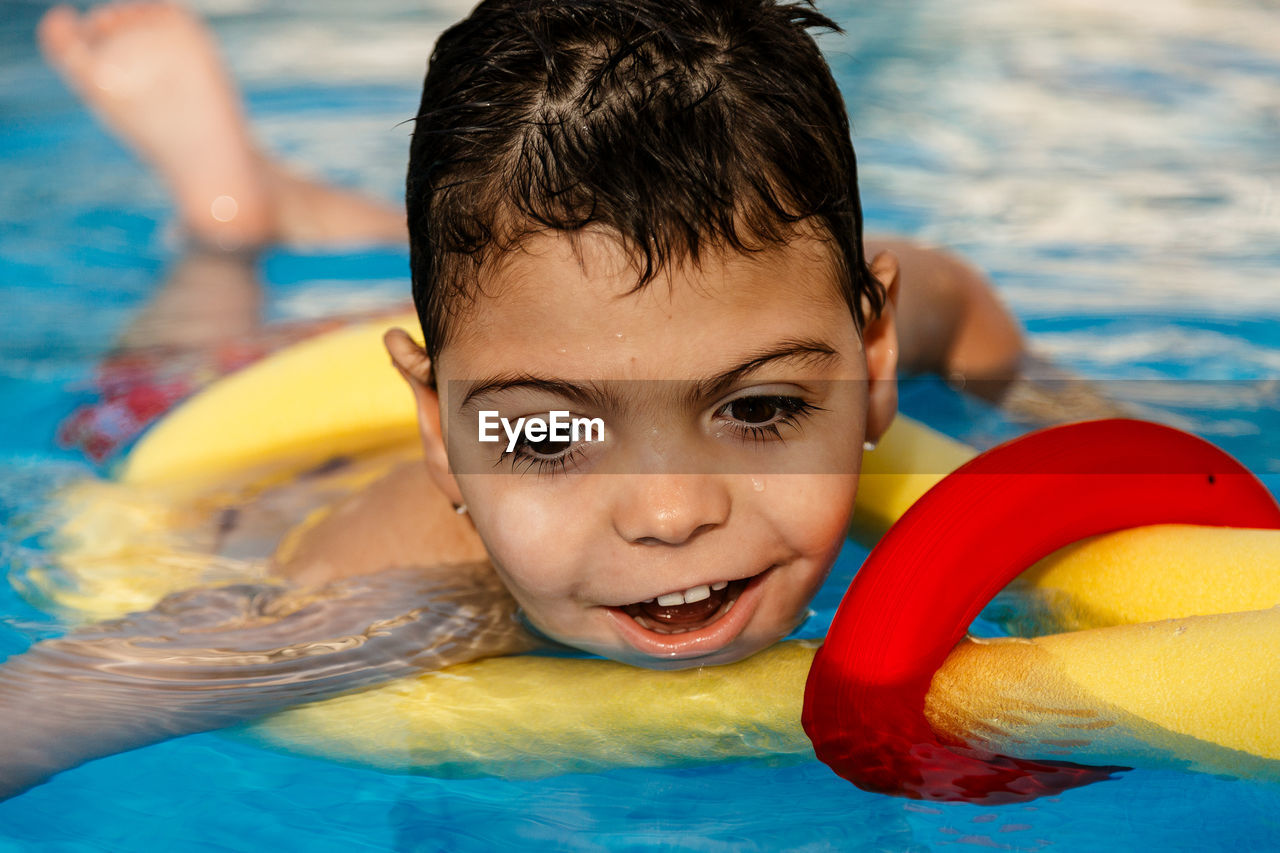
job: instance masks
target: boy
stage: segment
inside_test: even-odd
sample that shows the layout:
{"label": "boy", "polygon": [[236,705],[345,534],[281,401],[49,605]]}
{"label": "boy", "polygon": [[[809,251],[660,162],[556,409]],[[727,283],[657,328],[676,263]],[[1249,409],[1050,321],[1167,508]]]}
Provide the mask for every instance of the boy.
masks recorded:
{"label": "boy", "polygon": [[[675,668],[733,662],[774,643],[798,624],[842,543],[853,504],[863,444],[877,440],[895,414],[897,368],[1009,377],[1021,349],[1016,328],[976,277],[949,258],[909,247],[901,335],[898,320],[899,263],[888,251],[866,259],[847,118],[836,85],[806,29],[833,25],[810,8],[747,0],[723,3],[494,0],[443,35],[432,56],[411,150],[407,199],[414,297],[425,335],[425,349],[398,330],[387,334],[387,349],[417,401],[424,456],[338,506],[276,557],[275,572],[302,585],[331,584],[324,619],[307,623],[287,593],[231,588],[181,596],[140,617],[45,643],[6,664],[0,712],[23,729],[2,779],[15,792],[68,765],[174,734],[220,726],[409,670],[527,648],[528,639],[509,631],[512,599],[528,625],[551,640],[644,667]],[[174,186],[184,221],[204,241],[238,248],[285,237],[275,216],[309,192],[312,211],[340,211],[349,198],[296,180],[253,180],[274,172],[231,127],[234,152],[192,178],[170,160],[171,128],[138,122],[129,84],[92,88],[96,57],[130,24],[199,32],[174,6],[121,6],[84,22],[65,10],[52,13],[41,34],[49,55],[116,126],[126,125]],[[278,671],[242,653],[315,636],[343,636],[417,600],[459,602],[450,612],[421,608],[385,642],[366,632],[365,658],[341,650],[288,655]],[[600,440],[516,436],[510,444],[480,441],[481,411],[514,421],[558,410],[604,422]],[[51,720],[38,712],[55,701],[65,715]],[[485,639],[459,649],[459,635]],[[129,658],[123,675],[109,662]]]}

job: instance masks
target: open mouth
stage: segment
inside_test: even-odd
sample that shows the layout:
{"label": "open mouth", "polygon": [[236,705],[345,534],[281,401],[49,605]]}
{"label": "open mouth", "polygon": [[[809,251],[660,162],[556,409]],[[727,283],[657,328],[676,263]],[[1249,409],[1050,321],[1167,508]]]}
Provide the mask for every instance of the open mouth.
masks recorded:
{"label": "open mouth", "polygon": [[683,591],[669,593],[647,601],[631,604],[620,609],[646,629],[663,634],[676,634],[699,630],[726,616],[753,578],[743,579],[696,586]]}
{"label": "open mouth", "polygon": [[773,570],[773,566],[752,577],[697,586],[682,591],[668,593],[653,599],[622,606],[605,608],[611,615],[618,630],[628,643],[648,658],[673,661],[709,658],[722,652],[746,629],[761,601],[763,583]]}

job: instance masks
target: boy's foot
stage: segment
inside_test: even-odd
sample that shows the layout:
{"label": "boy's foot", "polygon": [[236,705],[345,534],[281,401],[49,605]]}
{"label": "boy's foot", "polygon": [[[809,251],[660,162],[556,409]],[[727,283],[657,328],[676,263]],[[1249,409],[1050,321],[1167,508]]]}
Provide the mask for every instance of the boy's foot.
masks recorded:
{"label": "boy's foot", "polygon": [[47,60],[108,127],[158,171],[171,189],[182,224],[197,241],[225,249],[252,247],[276,239],[266,167],[253,142],[235,90],[208,30],[196,17],[171,2],[118,2],[102,5],[83,15],[64,5],[51,9],[40,22],[37,38]]}

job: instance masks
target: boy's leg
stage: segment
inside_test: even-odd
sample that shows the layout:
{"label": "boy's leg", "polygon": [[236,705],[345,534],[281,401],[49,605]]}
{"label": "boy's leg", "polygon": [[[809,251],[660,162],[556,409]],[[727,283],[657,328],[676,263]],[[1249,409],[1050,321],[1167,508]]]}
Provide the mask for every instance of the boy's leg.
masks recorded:
{"label": "boy's leg", "polygon": [[185,252],[167,272],[163,282],[117,343],[116,352],[157,348],[165,352],[204,352],[233,341],[253,340],[261,325],[262,296],[254,253],[203,249],[197,245]]}
{"label": "boy's leg", "polygon": [[327,185],[294,172],[279,162],[263,157],[262,162],[269,195],[273,201],[278,241],[299,246],[396,244],[407,243],[408,238],[405,212],[402,205],[392,205],[380,199]]}
{"label": "boy's leg", "polygon": [[102,5],[83,15],[64,5],[51,10],[40,23],[38,38],[48,61],[109,128],[156,170],[172,191],[179,220],[193,239],[212,248],[241,249],[276,242],[318,245],[334,243],[401,242],[405,239],[403,214],[395,208],[291,174],[260,151],[248,128],[237,93],[207,28],[184,8],[170,2],[127,2]]}

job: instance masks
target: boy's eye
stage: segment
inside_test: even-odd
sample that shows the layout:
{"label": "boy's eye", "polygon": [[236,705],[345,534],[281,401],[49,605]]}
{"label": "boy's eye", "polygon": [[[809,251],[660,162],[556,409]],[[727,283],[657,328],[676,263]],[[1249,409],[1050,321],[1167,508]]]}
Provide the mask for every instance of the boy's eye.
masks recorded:
{"label": "boy's eye", "polygon": [[772,420],[778,415],[779,408],[772,398],[766,397],[746,397],[735,400],[728,404],[728,413],[734,420],[753,425],[763,424]]}
{"label": "boy's eye", "polygon": [[532,441],[525,439],[520,442],[526,451],[532,456],[538,457],[553,458],[561,456],[572,447],[572,441],[560,441],[548,439],[537,441]]}
{"label": "boy's eye", "polygon": [[498,461],[508,461],[513,472],[520,473],[531,471],[538,474],[557,474],[567,472],[571,467],[576,470],[587,458],[590,439],[575,441],[571,438],[565,439],[562,433],[553,433],[562,437],[554,438],[549,435],[545,438],[531,439],[527,432],[519,435],[510,452],[503,452]]}
{"label": "boy's eye", "polygon": [[781,428],[786,427],[792,430],[799,430],[801,422],[806,416],[822,409],[802,398],[783,395],[755,395],[741,397],[727,402],[717,410],[717,415],[725,420],[729,430],[743,440],[754,443],[783,438]]}
{"label": "boy's eye", "polygon": [[740,424],[752,427],[760,427],[765,425],[791,421],[797,416],[813,411],[817,408],[801,398],[781,395],[756,395],[737,398],[724,405],[720,410],[720,414]]}

